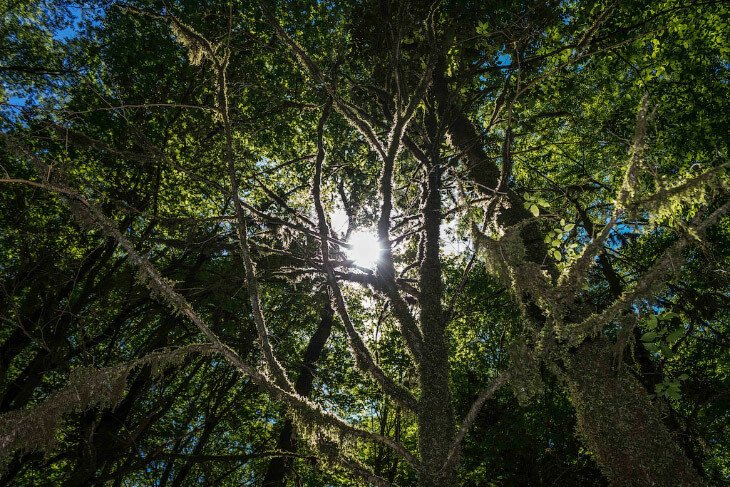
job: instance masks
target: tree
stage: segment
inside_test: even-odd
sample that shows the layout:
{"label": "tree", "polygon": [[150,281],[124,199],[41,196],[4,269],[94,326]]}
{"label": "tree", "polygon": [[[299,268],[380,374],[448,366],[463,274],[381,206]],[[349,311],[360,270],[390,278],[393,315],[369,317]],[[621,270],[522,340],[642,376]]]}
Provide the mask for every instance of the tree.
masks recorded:
{"label": "tree", "polygon": [[[284,485],[287,478],[314,484],[435,485],[557,482],[632,485],[720,484],[727,476],[726,433],[716,425],[727,411],[727,214],[727,27],[721,2],[662,2],[435,2],[111,2],[77,14],[61,2],[20,2],[3,34],[18,46],[3,57],[4,90],[12,97],[3,110],[3,309],[3,389],[0,437],[5,465],[4,482],[34,483],[45,469],[53,481],[82,485],[131,479],[138,482]],[[516,416],[527,434],[540,436],[534,417],[571,427],[574,413],[577,437],[546,428],[547,451],[560,442],[558,459],[543,458],[527,440],[513,448],[503,429]],[[533,477],[516,477],[510,459],[479,472],[476,458],[512,451],[541,462]],[[370,228],[379,258],[365,263],[356,251]],[[75,24],[74,35],[61,41],[57,29]],[[42,25],[28,34],[29,11]]]}

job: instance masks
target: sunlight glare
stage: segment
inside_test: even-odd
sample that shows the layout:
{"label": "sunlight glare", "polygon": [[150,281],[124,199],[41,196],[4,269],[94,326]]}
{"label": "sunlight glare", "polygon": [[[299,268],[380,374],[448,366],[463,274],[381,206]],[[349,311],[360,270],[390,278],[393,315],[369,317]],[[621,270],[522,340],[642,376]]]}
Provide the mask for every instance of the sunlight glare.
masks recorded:
{"label": "sunlight glare", "polygon": [[380,244],[377,237],[374,233],[365,231],[357,231],[352,233],[348,241],[351,247],[347,251],[347,257],[355,262],[355,264],[362,267],[373,268],[378,262],[381,252]]}
{"label": "sunlight glare", "polygon": [[349,222],[349,218],[346,212],[341,206],[337,206],[334,211],[331,215],[330,220],[332,229],[339,234],[346,231],[348,227]]}

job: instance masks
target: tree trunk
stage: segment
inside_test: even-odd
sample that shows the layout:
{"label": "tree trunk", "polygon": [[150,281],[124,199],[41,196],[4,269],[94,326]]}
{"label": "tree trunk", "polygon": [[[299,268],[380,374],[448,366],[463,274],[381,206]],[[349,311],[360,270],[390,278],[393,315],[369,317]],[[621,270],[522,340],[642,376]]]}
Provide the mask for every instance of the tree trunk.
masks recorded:
{"label": "tree trunk", "polygon": [[418,425],[419,437],[418,447],[424,470],[420,478],[419,485],[423,487],[442,487],[446,485],[453,485],[453,472],[441,472],[441,467],[445,464],[454,434],[454,414],[448,380],[448,358],[444,336],[434,333],[424,341],[426,345],[424,349],[423,364],[420,368],[421,382],[421,397],[419,403]]}
{"label": "tree trunk", "polygon": [[691,464],[671,436],[641,384],[625,367],[614,368],[614,359],[610,343],[605,338],[585,342],[566,359],[565,374],[567,378],[571,401],[576,411],[579,432],[589,450],[594,454],[604,474],[613,486],[700,486],[701,481]]}
{"label": "tree trunk", "polygon": [[[298,378],[295,385],[296,393],[303,397],[308,397],[312,390],[316,367],[316,363],[319,359],[330,335],[333,319],[333,310],[328,299],[325,299],[325,303],[321,312],[321,319],[317,329],[310,339],[306,349]],[[286,476],[291,468],[291,458],[283,457],[274,457],[269,464],[261,486],[268,487],[285,487]],[[280,433],[276,449],[285,452],[296,452],[296,446],[295,435],[292,420],[287,418]]]}
{"label": "tree trunk", "polygon": [[440,245],[439,241],[441,213],[440,191],[440,166],[434,165],[429,170],[423,213],[424,221],[423,247],[424,251],[420,272],[420,298],[421,313],[420,317],[424,347],[419,371],[421,392],[418,415],[419,439],[419,451],[424,469],[419,482],[422,487],[431,487],[453,485],[453,472],[442,472],[453,438],[455,429],[454,414],[449,385],[449,359],[448,346],[445,333],[445,317],[442,303],[443,291],[443,284],[441,280]]}

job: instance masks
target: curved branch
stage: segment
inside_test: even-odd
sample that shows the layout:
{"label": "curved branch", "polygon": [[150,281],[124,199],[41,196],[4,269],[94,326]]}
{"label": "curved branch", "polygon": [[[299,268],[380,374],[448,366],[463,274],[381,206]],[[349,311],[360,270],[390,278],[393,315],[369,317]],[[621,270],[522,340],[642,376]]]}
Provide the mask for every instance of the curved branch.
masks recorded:
{"label": "curved branch", "polygon": [[401,404],[413,411],[417,410],[417,401],[406,388],[392,380],[375,362],[370,351],[351,320],[346,303],[329,257],[329,246],[327,237],[330,233],[321,199],[322,165],[326,156],[323,141],[323,133],[324,125],[330,113],[331,105],[327,104],[317,127],[317,143],[318,151],[315,164],[315,172],[312,187],[312,196],[318,220],[322,261],[329,285],[332,290],[335,302],[335,306],[342,320],[349,339],[351,349],[358,367],[371,375],[380,385],[386,393]]}
{"label": "curved branch", "polygon": [[139,269],[141,276],[149,290],[174,310],[188,318],[209,341],[212,349],[223,356],[229,363],[264,389],[274,399],[281,401],[312,424],[331,427],[346,436],[368,440],[391,449],[415,468],[419,468],[420,461],[402,445],[387,437],[357,428],[338,416],[323,409],[318,405],[288,390],[282,388],[265,374],[249,365],[230,347],[223,342],[197,313],[182,295],[175,291],[171,282],[164,278],[149,260],[139,254],[132,244],[119,230],[97,207],[61,182],[58,172],[36,160],[40,172],[43,176],[43,182],[38,182],[14,178],[1,179],[0,182],[29,185],[60,194],[66,198],[81,223],[101,231],[106,236],[114,239],[127,254],[130,262]]}
{"label": "curved branch", "polygon": [[725,203],[697,225],[689,228],[685,235],[664,252],[654,265],[637,283],[632,290],[626,291],[609,306],[600,313],[592,315],[580,323],[572,324],[567,335],[571,337],[571,345],[578,346],[587,333],[596,333],[637,300],[648,296],[659,287],[667,282],[666,278],[675,272],[677,266],[685,260],[680,253],[695,237],[702,235],[723,216],[730,212],[730,203]]}
{"label": "curved branch", "polygon": [[494,380],[486,390],[482,392],[472,405],[468,413],[465,417],[459,430],[451,446],[445,463],[442,468],[444,472],[449,471],[455,464],[457,460],[461,449],[461,445],[468,431],[472,426],[485,403],[509,380],[509,373],[503,372]]}

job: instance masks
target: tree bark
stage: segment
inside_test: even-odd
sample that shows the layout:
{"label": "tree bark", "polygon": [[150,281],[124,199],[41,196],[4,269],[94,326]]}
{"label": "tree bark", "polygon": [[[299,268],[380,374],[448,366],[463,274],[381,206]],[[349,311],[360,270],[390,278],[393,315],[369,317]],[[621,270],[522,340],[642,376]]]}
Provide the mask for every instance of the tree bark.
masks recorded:
{"label": "tree bark", "polygon": [[[316,370],[316,364],[320,357],[331,332],[334,312],[330,304],[329,299],[325,299],[325,303],[322,309],[320,322],[315,332],[312,336],[305,351],[299,375],[295,384],[295,390],[301,397],[308,397],[311,393]],[[269,464],[262,483],[263,487],[285,487],[286,477],[292,466],[292,459],[288,457],[273,457]],[[287,417],[280,433],[276,449],[283,452],[296,452],[296,441],[293,422]]]}
{"label": "tree bark", "polygon": [[437,163],[426,168],[428,172],[423,211],[424,220],[423,245],[424,253],[420,268],[420,302],[421,312],[420,319],[424,345],[423,356],[419,368],[421,394],[419,402],[418,418],[419,436],[419,451],[423,466],[420,482],[421,487],[433,487],[453,484],[453,471],[441,471],[446,462],[455,431],[454,413],[449,384],[449,354],[445,331],[446,322],[442,303],[443,293],[443,284],[441,278],[440,245],[440,231],[441,211],[440,190],[441,168]]}
{"label": "tree bark", "polygon": [[614,358],[610,342],[605,339],[596,339],[584,343],[566,359],[565,374],[567,378],[571,401],[576,411],[579,433],[596,458],[604,474],[613,486],[700,486],[701,482],[690,462],[672,438],[642,385],[625,367],[614,367]]}

